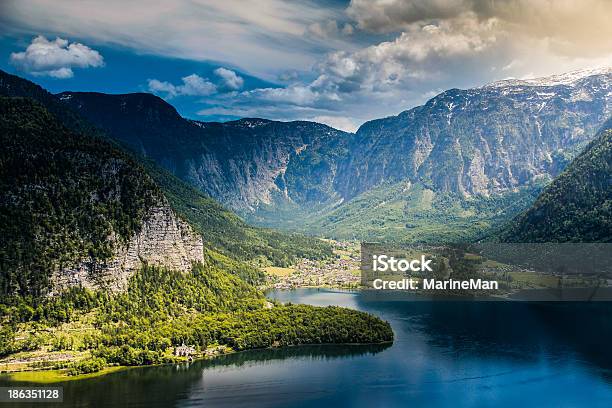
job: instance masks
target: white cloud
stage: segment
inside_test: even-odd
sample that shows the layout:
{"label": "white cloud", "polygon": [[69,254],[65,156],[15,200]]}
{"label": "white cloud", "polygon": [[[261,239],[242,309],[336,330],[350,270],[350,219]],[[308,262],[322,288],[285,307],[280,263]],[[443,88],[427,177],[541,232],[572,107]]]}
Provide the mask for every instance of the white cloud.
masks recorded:
{"label": "white cloud", "polygon": [[221,78],[222,82],[222,86],[227,89],[234,90],[238,90],[242,88],[244,84],[243,78],[237,75],[234,71],[222,67],[215,69],[214,73]]}
{"label": "white cloud", "polygon": [[160,81],[156,79],[148,79],[148,90],[157,94],[164,94],[168,99],[177,96],[207,96],[213,94],[217,91],[217,87],[207,79],[203,78],[196,74],[192,74],[182,78],[182,84],[176,85],[166,81]]}
{"label": "white cloud", "polygon": [[77,68],[100,67],[104,65],[104,59],[100,53],[83,44],[69,41],[58,37],[52,41],[47,40],[44,36],[36,36],[32,41],[25,51],[10,54],[10,61],[17,69],[34,75],[43,76],[49,76],[57,78],[71,78],[74,74],[72,68]]}
{"label": "white cloud", "polygon": [[[203,115],[260,116],[278,119],[347,118],[354,123],[399,112],[424,102],[435,90],[455,87],[466,88],[509,77],[541,76],[587,67],[611,64],[612,0],[352,0],[347,8],[338,2],[263,0],[177,0],[170,2],[80,0],[77,7],[71,0],[55,0],[51,9],[47,0],[3,0],[0,23],[10,34],[40,30],[127,47],[140,53],[199,60],[220,61],[222,65],[236,67],[237,72],[222,67],[208,79],[190,76],[178,83],[150,79],[148,88],[167,97],[182,95],[208,95]],[[248,89],[238,71],[287,86]],[[43,72],[60,77],[72,75],[71,67],[57,66]]]}
{"label": "white cloud", "polygon": [[440,70],[446,68],[448,61],[474,58],[485,52],[489,51],[497,44],[498,38],[495,33],[496,19],[491,19],[479,21],[472,13],[468,13],[452,21],[442,21],[437,24],[412,24],[394,40],[379,43],[354,52],[339,51],[330,54],[317,65],[320,75],[314,85],[318,89],[324,89],[341,94],[396,92],[397,90],[413,88],[420,82],[427,80],[435,80]]}
{"label": "white cloud", "polygon": [[319,95],[308,86],[298,85],[282,88],[259,88],[245,92],[244,95],[260,101],[264,101],[276,103],[292,104],[302,106],[306,106],[311,105],[318,99]]}

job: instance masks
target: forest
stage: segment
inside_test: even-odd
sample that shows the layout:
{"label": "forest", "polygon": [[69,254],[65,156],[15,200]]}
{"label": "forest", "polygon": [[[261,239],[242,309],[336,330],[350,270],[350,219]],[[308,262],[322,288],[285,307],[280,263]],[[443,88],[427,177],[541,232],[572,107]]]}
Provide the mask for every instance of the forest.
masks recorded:
{"label": "forest", "polygon": [[181,273],[158,267],[146,266],[132,278],[127,292],[114,294],[80,288],[74,288],[57,297],[38,298],[17,297],[5,298],[4,304],[0,305],[0,318],[2,322],[0,355],[39,350],[49,352],[76,351],[80,357],[77,362],[66,362],[49,368],[69,368],[75,373],[85,373],[101,369],[107,365],[142,365],[167,363],[183,360],[172,355],[173,347],[183,344],[191,345],[200,353],[212,346],[224,346],[231,351],[308,344],[373,344],[393,341],[393,333],[388,323],[366,313],[338,307],[318,307],[267,302],[262,293],[241,279],[228,273],[218,266],[212,258],[207,257],[204,264],[196,264],[189,273]]}

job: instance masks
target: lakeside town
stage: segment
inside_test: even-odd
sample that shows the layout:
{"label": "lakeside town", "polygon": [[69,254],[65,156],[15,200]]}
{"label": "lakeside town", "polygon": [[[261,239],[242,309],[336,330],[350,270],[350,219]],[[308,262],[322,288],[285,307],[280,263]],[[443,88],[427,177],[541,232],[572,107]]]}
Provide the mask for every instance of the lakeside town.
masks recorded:
{"label": "lakeside town", "polygon": [[267,275],[266,287],[272,289],[291,289],[303,287],[324,287],[348,289],[358,288],[361,284],[360,261],[360,242],[344,241],[329,241],[333,246],[334,257],[329,260],[318,260],[302,259],[290,268],[270,267],[265,268]]}
{"label": "lakeside town", "polygon": [[[339,241],[329,240],[333,250],[333,258],[326,260],[314,260],[302,258],[296,264],[289,267],[264,267],[267,277],[264,289],[328,288],[347,289],[357,289],[362,288],[361,272],[361,247],[358,241]],[[481,267],[479,277],[493,280],[500,287],[495,296],[507,296],[520,290],[539,289],[554,289],[584,287],[597,287],[610,285],[610,280],[600,281],[598,277],[587,276],[582,274],[571,276],[537,271],[517,265],[507,265],[491,260],[485,260]],[[476,260],[481,259],[475,254],[466,254],[466,260]]]}

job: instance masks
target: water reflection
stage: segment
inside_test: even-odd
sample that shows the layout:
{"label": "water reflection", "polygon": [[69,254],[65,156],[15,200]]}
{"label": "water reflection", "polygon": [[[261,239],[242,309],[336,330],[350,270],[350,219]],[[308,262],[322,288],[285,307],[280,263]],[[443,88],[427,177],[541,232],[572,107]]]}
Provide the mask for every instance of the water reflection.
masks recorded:
{"label": "water reflection", "polygon": [[224,355],[212,360],[197,361],[193,365],[199,368],[209,368],[221,366],[230,366],[239,367],[245,365],[256,365],[260,363],[287,359],[318,360],[325,361],[335,359],[342,359],[373,355],[391,347],[391,343],[386,344],[364,345],[323,345],[291,347],[278,349],[267,349],[247,351],[238,353]]}

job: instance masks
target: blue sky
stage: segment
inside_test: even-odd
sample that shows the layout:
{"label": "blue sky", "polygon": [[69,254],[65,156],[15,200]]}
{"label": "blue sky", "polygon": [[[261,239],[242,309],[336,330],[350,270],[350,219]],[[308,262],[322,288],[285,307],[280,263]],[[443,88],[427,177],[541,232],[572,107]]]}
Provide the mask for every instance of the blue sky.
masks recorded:
{"label": "blue sky", "polygon": [[[113,93],[152,92],[148,85],[149,79],[157,79],[161,81],[180,82],[183,76],[195,74],[203,78],[215,78],[214,70],[227,65],[206,61],[198,61],[152,55],[142,55],[120,46],[113,47],[103,46],[94,48],[103,56],[104,66],[96,68],[75,68],[72,78],[57,78],[47,75],[38,75],[21,70],[14,66],[6,56],[23,51],[30,43],[34,37],[25,35],[23,36],[7,36],[0,38],[0,46],[5,58],[0,59],[0,69],[25,77],[37,83],[53,93],[57,93],[68,90]],[[184,116],[200,120],[225,120],[238,118],[231,115],[197,115],[199,111],[216,105],[207,103],[206,96],[197,96],[167,97],[165,92],[159,92],[160,96],[164,96]],[[277,87],[282,86],[236,71],[244,81],[243,90],[267,87]],[[42,33],[49,38],[56,38],[51,34]],[[73,41],[80,42],[79,38]]]}
{"label": "blue sky", "polygon": [[313,120],[351,131],[367,120],[395,114],[422,103],[444,89],[473,87],[504,78],[526,78],[611,65],[612,2],[605,0],[504,0],[493,2],[482,0],[358,0],[347,1],[215,0],[134,1],[4,0],[0,6],[0,68],[28,78],[55,92],[66,90],[118,93],[150,91],[166,99],[184,116],[201,120],[228,120],[243,117],[262,117],[280,120]]}

